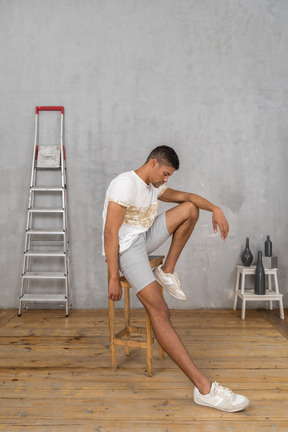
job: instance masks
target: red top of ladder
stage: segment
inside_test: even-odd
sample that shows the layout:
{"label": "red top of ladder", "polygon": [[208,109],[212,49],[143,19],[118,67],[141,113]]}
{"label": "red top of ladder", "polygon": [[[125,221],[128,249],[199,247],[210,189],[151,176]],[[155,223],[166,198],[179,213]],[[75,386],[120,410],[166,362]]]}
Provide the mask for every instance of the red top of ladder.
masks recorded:
{"label": "red top of ladder", "polygon": [[37,106],[35,110],[35,113],[38,114],[40,110],[41,111],[61,111],[61,114],[64,114],[64,107],[62,106]]}

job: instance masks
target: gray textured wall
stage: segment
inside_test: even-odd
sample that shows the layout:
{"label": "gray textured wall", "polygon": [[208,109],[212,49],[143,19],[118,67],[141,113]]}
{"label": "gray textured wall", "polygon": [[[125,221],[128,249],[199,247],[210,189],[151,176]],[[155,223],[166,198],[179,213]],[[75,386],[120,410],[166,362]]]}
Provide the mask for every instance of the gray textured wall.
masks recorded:
{"label": "gray textured wall", "polygon": [[236,266],[248,235],[253,254],[262,247],[267,233],[271,235],[275,254],[279,256],[279,283],[287,306],[287,224],[288,205],[287,190],[287,117],[288,113],[287,84],[288,1],[281,0],[0,0],[1,85],[0,128],[1,162],[1,278],[0,307],[17,307],[19,291],[34,130],[34,109],[36,105],[65,105],[65,139],[67,156],[73,307],[78,308],[106,308],[106,269],[101,255],[102,203],[109,180],[118,173],[138,167],[151,149],[160,144],[173,145],[181,158],[181,169],[170,180],[171,187],[195,192],[221,206],[230,222],[231,232],[226,243],[213,233],[210,214],[203,212],[194,234],[179,262],[177,269],[190,300],[185,304],[169,299],[169,306],[191,308],[231,308]]}

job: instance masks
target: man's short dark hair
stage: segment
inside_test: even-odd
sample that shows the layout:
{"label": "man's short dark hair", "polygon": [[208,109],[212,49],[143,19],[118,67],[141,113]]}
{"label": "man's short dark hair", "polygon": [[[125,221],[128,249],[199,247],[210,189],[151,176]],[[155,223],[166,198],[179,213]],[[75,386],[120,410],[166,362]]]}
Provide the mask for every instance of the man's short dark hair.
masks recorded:
{"label": "man's short dark hair", "polygon": [[156,159],[160,165],[164,165],[171,166],[176,170],[178,170],[180,164],[179,159],[174,149],[168,146],[164,145],[156,147],[154,150],[152,150],[148,157],[146,161],[146,163],[151,159]]}

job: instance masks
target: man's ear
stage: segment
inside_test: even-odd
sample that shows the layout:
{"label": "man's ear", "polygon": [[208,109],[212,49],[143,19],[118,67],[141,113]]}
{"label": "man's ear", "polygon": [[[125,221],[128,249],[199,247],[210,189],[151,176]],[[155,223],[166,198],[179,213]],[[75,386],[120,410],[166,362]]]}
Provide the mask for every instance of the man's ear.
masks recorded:
{"label": "man's ear", "polygon": [[157,159],[150,159],[149,162],[151,168],[155,168],[159,165]]}

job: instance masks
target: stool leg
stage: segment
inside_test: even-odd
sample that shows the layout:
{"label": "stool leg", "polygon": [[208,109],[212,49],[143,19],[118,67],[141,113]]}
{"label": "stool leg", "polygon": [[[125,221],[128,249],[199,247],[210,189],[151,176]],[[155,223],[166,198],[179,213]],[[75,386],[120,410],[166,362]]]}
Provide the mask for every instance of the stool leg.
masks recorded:
{"label": "stool leg", "polygon": [[[159,345],[159,358],[160,360],[164,360],[165,354],[165,353],[162,347]],[[164,287],[160,286],[161,288],[161,292],[163,297],[163,288]]]}
{"label": "stool leg", "polygon": [[[268,288],[269,294],[272,290],[271,281],[271,276],[272,275],[268,274]],[[270,310],[273,310],[273,302],[274,301],[270,300]]]}
{"label": "stool leg", "polygon": [[241,291],[242,295],[244,295],[245,285],[245,276],[246,276],[244,272],[242,272],[241,283]]}
{"label": "stool leg", "polygon": [[148,368],[147,371],[147,375],[151,377],[153,374],[153,347],[152,332],[152,328],[150,320],[148,315],[146,311],[145,310],[146,326],[146,330],[147,358],[147,364]]}
{"label": "stool leg", "polygon": [[279,293],[279,289],[278,282],[277,274],[275,271],[274,275],[274,279],[275,289],[276,293],[280,294]]}
{"label": "stool leg", "polygon": [[237,292],[239,289],[239,285],[240,273],[239,269],[237,269],[236,282],[234,298],[234,303],[233,310],[236,310],[237,306],[237,299],[238,297]]}
{"label": "stool leg", "polygon": [[280,314],[280,318],[284,320],[284,314],[283,301],[281,297],[279,301]]}
{"label": "stool leg", "polygon": [[[283,319],[284,319],[284,314],[283,301],[282,296],[279,301],[280,314],[280,318]],[[279,295],[279,292],[278,279],[277,274],[275,270],[274,277],[275,289],[276,293],[278,293]]]}
{"label": "stool leg", "polygon": [[242,273],[241,280],[241,292],[243,297],[242,302],[242,308],[241,317],[243,321],[245,318],[246,302],[246,300],[244,296],[245,282],[245,273]]}
{"label": "stool leg", "polygon": [[114,343],[115,329],[115,302],[109,299],[109,327],[110,353],[110,366],[112,370],[116,370],[116,351]]}
{"label": "stool leg", "polygon": [[[126,287],[124,289],[124,311],[125,327],[127,330],[130,326],[130,288]],[[131,351],[130,352],[130,347],[127,345],[125,345],[125,352],[126,356],[129,356]],[[125,335],[125,339],[129,339],[130,335],[130,332],[129,329]]]}
{"label": "stool leg", "polygon": [[[245,314],[246,304],[246,300],[247,299],[243,298],[242,303],[242,311],[241,316],[242,320],[245,320]],[[243,278],[243,275],[242,276]]]}

